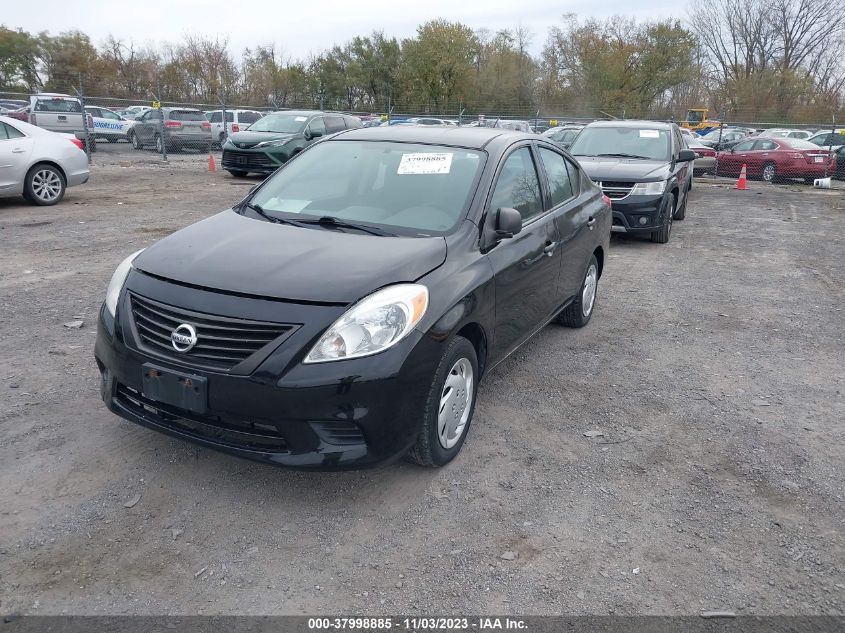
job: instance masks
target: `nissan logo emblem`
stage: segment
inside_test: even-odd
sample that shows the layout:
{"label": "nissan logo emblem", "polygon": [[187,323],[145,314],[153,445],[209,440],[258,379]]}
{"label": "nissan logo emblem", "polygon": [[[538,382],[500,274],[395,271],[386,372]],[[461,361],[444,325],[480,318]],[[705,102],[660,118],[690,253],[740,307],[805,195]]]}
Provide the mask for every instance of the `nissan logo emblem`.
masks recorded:
{"label": "nissan logo emblem", "polygon": [[172,332],[170,336],[172,347],[178,352],[186,352],[190,350],[196,345],[198,338],[195,328],[189,324],[181,324]]}

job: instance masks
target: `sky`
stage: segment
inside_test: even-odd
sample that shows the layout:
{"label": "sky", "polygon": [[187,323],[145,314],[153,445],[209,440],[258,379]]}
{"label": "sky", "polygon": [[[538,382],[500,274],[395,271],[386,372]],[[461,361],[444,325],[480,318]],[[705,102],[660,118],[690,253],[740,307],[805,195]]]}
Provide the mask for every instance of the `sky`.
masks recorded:
{"label": "sky", "polygon": [[401,39],[412,36],[419,24],[438,17],[461,22],[475,29],[486,27],[492,31],[523,25],[533,31],[532,52],[540,51],[549,26],[556,24],[563,13],[577,13],[581,18],[631,15],[641,18],[683,18],[683,4],[675,0],[557,0],[418,0],[414,2],[379,0],[349,1],[319,0],[129,0],[122,2],[114,0],[40,0],[34,4],[3,0],[0,24],[32,32],[49,31],[52,35],[72,28],[86,32],[97,45],[109,34],[144,45],[166,41],[177,42],[187,34],[228,37],[231,52],[238,57],[245,47],[274,42],[288,57],[301,59],[359,35],[366,35],[377,29]]}

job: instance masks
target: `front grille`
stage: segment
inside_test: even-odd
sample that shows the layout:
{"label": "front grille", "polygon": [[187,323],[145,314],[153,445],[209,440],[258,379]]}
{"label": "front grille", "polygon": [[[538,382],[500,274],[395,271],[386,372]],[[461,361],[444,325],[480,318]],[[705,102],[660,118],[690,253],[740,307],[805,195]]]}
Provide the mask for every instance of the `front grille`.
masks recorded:
{"label": "front grille", "polygon": [[269,156],[262,152],[244,152],[229,150],[224,150],[222,160],[223,167],[237,170],[260,169],[265,169],[269,167],[276,167],[277,165]]}
{"label": "front grille", "polygon": [[268,452],[288,452],[288,444],[282,435],[274,425],[245,421],[233,418],[210,415],[198,415],[151,400],[139,392],[119,383],[116,388],[115,399],[119,405],[138,416],[165,428],[200,439],[208,440],[216,444],[241,449]]}
{"label": "front grille", "polygon": [[602,191],[605,195],[612,200],[618,200],[627,197],[630,193],[635,183],[631,183],[612,181],[604,181],[595,183],[602,189]]}
{"label": "front grille", "polygon": [[[130,293],[130,300],[133,319],[140,342],[146,350],[195,365],[226,369],[230,369],[266,347],[271,349],[280,343],[296,329],[296,325],[252,321],[199,313],[164,304]],[[188,324],[196,328],[197,340],[195,346],[186,352],[177,352],[171,344],[171,334],[180,324]]]}

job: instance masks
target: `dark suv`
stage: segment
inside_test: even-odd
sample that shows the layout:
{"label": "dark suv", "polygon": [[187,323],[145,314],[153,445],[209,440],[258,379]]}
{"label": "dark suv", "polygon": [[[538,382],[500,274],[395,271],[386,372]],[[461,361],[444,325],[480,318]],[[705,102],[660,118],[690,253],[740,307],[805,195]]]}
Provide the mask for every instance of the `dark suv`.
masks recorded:
{"label": "dark suv", "polygon": [[348,129],[361,128],[363,124],[360,119],[354,116],[316,111],[282,111],[268,114],[251,125],[248,130],[231,134],[223,145],[222,166],[234,176],[244,176],[251,172],[266,174],[271,173],[318,138]]}
{"label": "dark suv", "polygon": [[614,232],[649,233],[653,242],[668,243],[673,220],[683,220],[692,179],[692,162],[696,157],[695,151],[688,149],[676,124],[647,121],[596,121],[587,125],[572,143],[570,150],[590,177],[612,202]]}

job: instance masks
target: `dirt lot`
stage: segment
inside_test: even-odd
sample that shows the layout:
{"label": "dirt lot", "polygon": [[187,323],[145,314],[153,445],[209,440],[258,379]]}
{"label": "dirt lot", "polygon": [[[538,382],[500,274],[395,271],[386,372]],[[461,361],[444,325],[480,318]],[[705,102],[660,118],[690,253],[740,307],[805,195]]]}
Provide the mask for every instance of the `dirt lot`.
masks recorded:
{"label": "dirt lot", "polygon": [[[375,471],[310,475],[254,464],[168,438],[114,417],[99,401],[93,351],[96,314],[113,268],[126,254],[237,201],[253,182],[206,172],[202,155],[178,156],[168,165],[123,163],[121,154],[99,153],[90,184],[70,190],[64,204],[46,210],[0,199],[0,613],[348,613],[693,614],[705,608],[760,614],[841,614],[845,605],[845,405],[845,312],[845,193],[752,184],[749,193],[697,182],[687,215],[665,247],[637,239],[614,239],[593,322],[581,332],[550,325],[481,384],[475,421],[462,455],[448,467],[434,472],[403,463]],[[131,509],[123,505],[139,493],[142,499]],[[81,317],[81,330],[62,326]]]}

